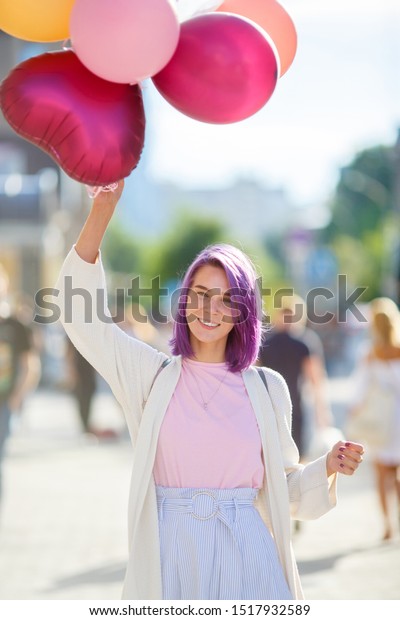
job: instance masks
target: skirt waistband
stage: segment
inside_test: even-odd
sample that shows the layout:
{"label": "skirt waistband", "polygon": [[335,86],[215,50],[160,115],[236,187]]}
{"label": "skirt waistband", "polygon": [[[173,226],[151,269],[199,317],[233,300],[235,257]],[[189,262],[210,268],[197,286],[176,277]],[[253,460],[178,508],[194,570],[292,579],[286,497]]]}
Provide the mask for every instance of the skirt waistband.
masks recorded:
{"label": "skirt waistband", "polygon": [[213,518],[226,509],[233,508],[236,513],[238,509],[252,507],[257,496],[258,490],[251,488],[221,489],[199,488],[177,488],[156,486],[157,502],[161,520],[165,511],[171,511],[183,513],[191,513],[193,517],[199,520],[207,520]]}

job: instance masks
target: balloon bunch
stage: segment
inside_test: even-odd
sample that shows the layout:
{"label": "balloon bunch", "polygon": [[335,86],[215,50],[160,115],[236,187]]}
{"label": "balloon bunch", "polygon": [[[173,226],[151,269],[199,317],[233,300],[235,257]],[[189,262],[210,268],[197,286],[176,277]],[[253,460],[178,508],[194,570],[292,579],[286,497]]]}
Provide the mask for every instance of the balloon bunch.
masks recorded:
{"label": "balloon bunch", "polygon": [[17,133],[46,151],[70,177],[91,186],[107,186],[128,175],[138,164],[144,144],[145,116],[140,83],[149,77],[164,98],[185,115],[207,123],[233,123],[247,118],[262,108],[274,92],[278,78],[284,74],[294,59],[297,42],[296,32],[290,16],[276,0],[87,0],[8,0],[2,0],[0,7],[0,28],[14,37],[35,42],[71,41],[72,48],[34,56],[15,67],[0,85],[0,105],[5,118]]}

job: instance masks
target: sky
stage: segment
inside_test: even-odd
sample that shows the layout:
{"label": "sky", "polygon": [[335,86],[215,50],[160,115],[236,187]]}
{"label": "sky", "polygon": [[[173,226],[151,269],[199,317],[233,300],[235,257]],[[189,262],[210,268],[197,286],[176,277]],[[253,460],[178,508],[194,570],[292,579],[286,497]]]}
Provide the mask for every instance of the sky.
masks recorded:
{"label": "sky", "polygon": [[305,205],[326,201],[336,184],[340,167],[348,165],[357,151],[379,144],[394,144],[400,124],[400,2],[396,0],[280,0],[292,18],[298,34],[298,48],[293,64],[279,80],[272,98],[258,113],[241,122],[227,125],[212,125],[193,120],[175,109],[163,99],[149,80],[144,83],[149,114],[147,121],[148,143],[146,154],[148,173],[158,181],[169,180],[186,188],[222,187],[230,184],[238,177],[253,178],[268,187],[284,186],[294,204]]}

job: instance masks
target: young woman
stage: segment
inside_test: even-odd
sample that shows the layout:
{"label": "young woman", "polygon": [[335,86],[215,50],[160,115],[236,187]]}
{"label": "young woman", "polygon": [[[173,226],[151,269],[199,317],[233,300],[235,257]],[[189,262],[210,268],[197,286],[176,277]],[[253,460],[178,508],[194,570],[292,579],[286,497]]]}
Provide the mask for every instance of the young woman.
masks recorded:
{"label": "young woman", "polygon": [[336,472],[352,475],[362,460],[363,447],[359,444],[339,442],[328,454],[306,466],[299,465],[297,449],[290,436],[291,405],[286,384],[278,373],[263,368],[266,385],[254,366],[261,340],[261,306],[254,268],[243,252],[229,245],[208,246],[190,266],[183,281],[173,329],[172,358],[130,337],[104,316],[105,280],[98,249],[122,191],[123,181],[115,193],[98,194],[77,243],[65,261],[57,286],[62,320],[69,337],[109,383],[125,414],[135,452],[129,500],[129,558],[123,593],[125,599],[212,600],[298,599],[303,597],[290,540],[290,510],[297,519],[316,519],[334,506]]}
{"label": "young woman", "polygon": [[[375,403],[374,410],[377,420],[382,420],[382,406],[392,410],[392,422],[387,432],[387,438],[381,445],[368,447],[374,466],[376,478],[376,486],[383,518],[383,540],[388,540],[393,538],[396,531],[391,513],[392,496],[396,497],[398,510],[400,515],[400,313],[394,301],[388,298],[382,297],[373,300],[370,305],[371,314],[370,321],[370,345],[368,353],[360,362],[354,376],[355,395],[351,415],[362,415],[362,409],[366,399],[370,399],[370,404]],[[375,391],[372,399],[371,390]]]}

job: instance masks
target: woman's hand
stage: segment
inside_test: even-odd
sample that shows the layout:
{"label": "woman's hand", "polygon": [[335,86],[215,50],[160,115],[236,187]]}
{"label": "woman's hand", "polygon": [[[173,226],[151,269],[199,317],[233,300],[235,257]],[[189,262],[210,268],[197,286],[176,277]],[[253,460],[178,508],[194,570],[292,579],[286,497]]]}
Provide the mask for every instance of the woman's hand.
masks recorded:
{"label": "woman's hand", "polygon": [[348,441],[339,441],[332,447],[327,456],[326,464],[328,477],[336,473],[342,473],[346,475],[353,475],[362,461],[364,452],[364,447],[360,444]]}

